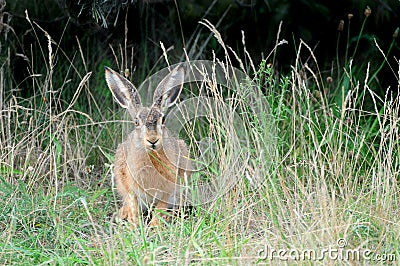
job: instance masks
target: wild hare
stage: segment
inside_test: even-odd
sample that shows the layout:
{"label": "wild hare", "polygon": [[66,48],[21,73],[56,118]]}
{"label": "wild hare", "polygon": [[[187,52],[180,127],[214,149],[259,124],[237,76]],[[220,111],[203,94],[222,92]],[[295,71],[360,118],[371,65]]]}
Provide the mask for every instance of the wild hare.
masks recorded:
{"label": "wild hare", "polygon": [[[158,210],[166,210],[179,205],[180,194],[179,185],[187,181],[190,176],[190,165],[188,148],[183,140],[174,138],[163,123],[165,113],[177,100],[181,92],[184,79],[184,69],[181,65],[171,71],[158,85],[153,96],[153,104],[149,107],[143,107],[137,90],[133,84],[121,75],[105,66],[105,76],[107,84],[117,102],[124,108],[128,110],[135,123],[135,129],[128,135],[127,139],[118,146],[115,156],[114,173],[117,190],[123,201],[123,205],[119,211],[119,218],[128,220],[134,227],[139,224],[141,213],[145,211]],[[156,227],[159,223],[159,219],[153,213],[150,225]]]}

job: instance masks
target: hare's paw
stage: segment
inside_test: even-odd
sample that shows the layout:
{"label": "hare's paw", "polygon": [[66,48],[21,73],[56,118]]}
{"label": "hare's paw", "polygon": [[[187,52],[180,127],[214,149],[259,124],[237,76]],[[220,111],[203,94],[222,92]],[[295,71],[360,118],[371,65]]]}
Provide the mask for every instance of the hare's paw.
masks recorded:
{"label": "hare's paw", "polygon": [[129,206],[125,205],[120,208],[118,217],[123,220],[127,220],[133,227],[137,227],[139,224],[139,213],[135,210]]}
{"label": "hare's paw", "polygon": [[150,222],[149,225],[151,227],[156,227],[160,226],[160,222],[158,218],[157,217],[153,217]]}
{"label": "hare's paw", "polygon": [[167,212],[164,210],[161,211],[157,213],[153,213],[153,216],[149,224],[150,227],[157,227],[163,224],[170,223],[171,221],[172,216],[171,213]]}

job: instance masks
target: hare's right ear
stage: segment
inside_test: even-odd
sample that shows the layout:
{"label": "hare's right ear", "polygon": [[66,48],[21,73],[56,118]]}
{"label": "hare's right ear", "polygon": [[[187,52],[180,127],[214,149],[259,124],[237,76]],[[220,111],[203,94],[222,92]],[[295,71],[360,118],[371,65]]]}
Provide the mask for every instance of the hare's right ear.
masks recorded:
{"label": "hare's right ear", "polygon": [[182,66],[178,66],[172,70],[159,84],[156,89],[153,96],[153,105],[163,110],[163,112],[175,103],[179,96],[181,92],[184,81],[184,69]]}
{"label": "hare's right ear", "polygon": [[140,107],[141,103],[139,95],[136,88],[131,82],[121,75],[113,70],[106,66],[105,67],[105,76],[107,84],[113,95],[116,101],[124,108],[130,109],[131,108],[136,109]]}

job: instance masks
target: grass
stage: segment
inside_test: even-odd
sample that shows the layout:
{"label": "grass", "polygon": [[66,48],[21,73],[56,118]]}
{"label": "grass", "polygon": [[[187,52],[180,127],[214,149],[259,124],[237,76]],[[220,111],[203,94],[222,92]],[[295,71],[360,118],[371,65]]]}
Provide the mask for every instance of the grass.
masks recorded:
{"label": "grass", "polygon": [[[0,264],[11,265],[37,264],[68,265],[74,264],[107,265],[228,264],[285,263],[284,258],[289,258],[287,263],[316,264],[370,264],[367,259],[354,257],[350,260],[329,258],[326,253],[324,259],[301,259],[302,251],[313,250],[319,258],[323,249],[338,249],[371,253],[369,259],[386,259],[390,263],[397,264],[400,258],[399,191],[399,98],[387,92],[385,99],[378,97],[369,86],[369,68],[365,66],[365,79],[354,77],[350,63],[332,93],[325,88],[335,85],[325,81],[311,50],[304,42],[300,43],[295,64],[289,75],[278,77],[266,60],[254,68],[253,83],[257,87],[237,86],[232,97],[238,103],[245,103],[250,88],[262,93],[270,108],[260,106],[260,116],[255,116],[244,107],[242,117],[247,136],[243,152],[233,162],[234,146],[229,141],[229,126],[217,122],[204,131],[222,142],[216,142],[220,152],[216,161],[204,171],[204,175],[230,173],[238,180],[232,189],[214,201],[200,205],[187,215],[179,215],[166,225],[153,229],[143,226],[133,230],[124,223],[116,223],[114,216],[120,205],[112,181],[112,164],[114,150],[123,137],[123,117],[109,94],[103,92],[104,98],[96,98],[93,94],[94,85],[104,87],[102,73],[85,71],[73,59],[68,67],[53,63],[67,56],[55,49],[56,43],[49,35],[48,43],[42,43],[44,58],[48,58],[45,70],[35,69],[36,63],[31,61],[31,75],[28,79],[34,92],[29,98],[14,96],[6,87],[10,78],[4,65],[0,69],[3,78],[0,90],[2,96],[0,144]],[[219,38],[218,41],[226,52],[228,65],[233,64],[243,65],[232,53]],[[310,55],[314,66],[300,65],[300,56]],[[212,94],[215,99],[228,95],[229,91],[216,89]],[[363,104],[366,97],[371,100],[373,108],[365,109]],[[66,70],[65,77],[56,79],[54,73]],[[261,184],[253,186],[250,180],[260,180]],[[71,96],[67,102],[62,96],[66,93]],[[208,24],[218,39],[217,31]],[[271,125],[275,125],[275,131],[271,131]]]}

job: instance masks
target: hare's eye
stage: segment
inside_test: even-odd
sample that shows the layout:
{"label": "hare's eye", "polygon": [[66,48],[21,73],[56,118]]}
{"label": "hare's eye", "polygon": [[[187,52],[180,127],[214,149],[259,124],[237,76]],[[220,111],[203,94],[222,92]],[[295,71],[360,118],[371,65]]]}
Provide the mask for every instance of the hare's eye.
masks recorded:
{"label": "hare's eye", "polygon": [[139,126],[139,118],[135,118],[135,126]]}

